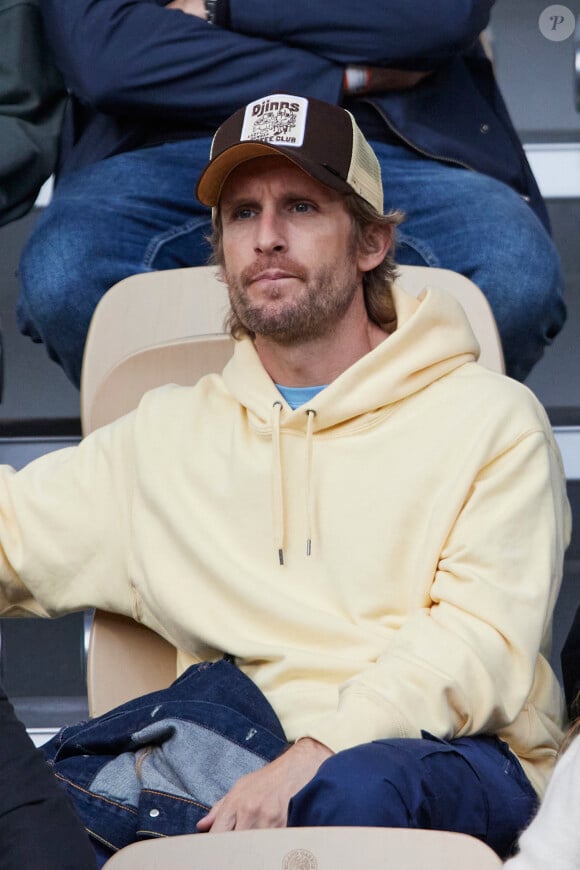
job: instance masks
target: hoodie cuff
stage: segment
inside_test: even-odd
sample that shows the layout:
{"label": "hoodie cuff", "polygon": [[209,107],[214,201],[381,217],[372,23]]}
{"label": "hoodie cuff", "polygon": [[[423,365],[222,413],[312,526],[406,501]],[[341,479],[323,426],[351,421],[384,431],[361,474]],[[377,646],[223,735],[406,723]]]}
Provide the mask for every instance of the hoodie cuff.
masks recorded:
{"label": "hoodie cuff", "polygon": [[376,699],[362,694],[351,693],[345,704],[341,703],[341,709],[335,713],[319,719],[304,727],[300,737],[310,737],[325,745],[335,753],[358,745],[384,739],[421,738],[421,729],[402,719],[397,710],[382,699],[378,704]]}

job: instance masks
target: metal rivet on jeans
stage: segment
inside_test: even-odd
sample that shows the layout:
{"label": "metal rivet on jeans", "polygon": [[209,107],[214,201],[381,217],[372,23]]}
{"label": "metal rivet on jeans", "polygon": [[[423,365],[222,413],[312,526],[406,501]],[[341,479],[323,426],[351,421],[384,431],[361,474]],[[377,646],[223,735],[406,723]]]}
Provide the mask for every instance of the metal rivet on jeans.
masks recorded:
{"label": "metal rivet on jeans", "polygon": [[156,818],[160,815],[160,811],[157,809],[151,809],[149,812],[150,817],[155,818]]}
{"label": "metal rivet on jeans", "polygon": [[480,126],[480,132],[484,134],[489,132],[490,126],[489,128],[489,124],[485,123],[482,123]]}

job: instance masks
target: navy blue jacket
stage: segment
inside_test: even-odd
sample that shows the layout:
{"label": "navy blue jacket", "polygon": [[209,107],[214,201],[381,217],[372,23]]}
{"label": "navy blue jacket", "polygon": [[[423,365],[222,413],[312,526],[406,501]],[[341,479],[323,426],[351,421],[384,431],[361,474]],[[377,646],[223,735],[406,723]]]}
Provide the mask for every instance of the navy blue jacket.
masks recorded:
{"label": "navy blue jacket", "polygon": [[343,72],[349,63],[436,71],[411,90],[388,92],[369,101],[380,115],[379,128],[397,135],[429,157],[474,169],[505,182],[527,198],[547,226],[546,210],[494,79],[492,68],[477,40],[488,22],[493,0],[442,0],[434,6],[431,0],[377,0],[362,7],[351,0],[277,2],[273,0],[230,0],[228,28],[213,26],[199,18],[163,6],[161,0],[39,0],[57,62],[74,97],[69,108],[61,157],[61,171],[67,171],[119,152],[176,139],[211,135],[223,120],[242,105],[268,93],[287,92],[343,103]]}

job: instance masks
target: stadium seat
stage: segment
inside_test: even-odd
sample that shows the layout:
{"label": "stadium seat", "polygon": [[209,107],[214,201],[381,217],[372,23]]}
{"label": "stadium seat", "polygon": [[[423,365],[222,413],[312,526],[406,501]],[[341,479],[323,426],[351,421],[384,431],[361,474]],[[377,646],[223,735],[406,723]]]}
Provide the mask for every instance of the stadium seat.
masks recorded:
{"label": "stadium seat", "polygon": [[105,870],[169,870],[186,867],[190,870],[317,870],[362,870],[424,870],[498,870],[503,864],[490,848],[475,838],[460,834],[438,831],[366,827],[314,828],[289,828],[178,836],[134,844],[121,850],[106,863]]}

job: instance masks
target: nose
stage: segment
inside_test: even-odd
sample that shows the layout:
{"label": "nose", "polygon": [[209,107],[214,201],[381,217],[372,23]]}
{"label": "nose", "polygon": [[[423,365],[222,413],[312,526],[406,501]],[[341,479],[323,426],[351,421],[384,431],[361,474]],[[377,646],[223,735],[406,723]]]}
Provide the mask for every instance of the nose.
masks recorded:
{"label": "nose", "polygon": [[255,244],[255,252],[263,254],[280,253],[286,250],[287,244],[283,227],[283,222],[280,215],[274,210],[264,209],[261,213],[257,222]]}

